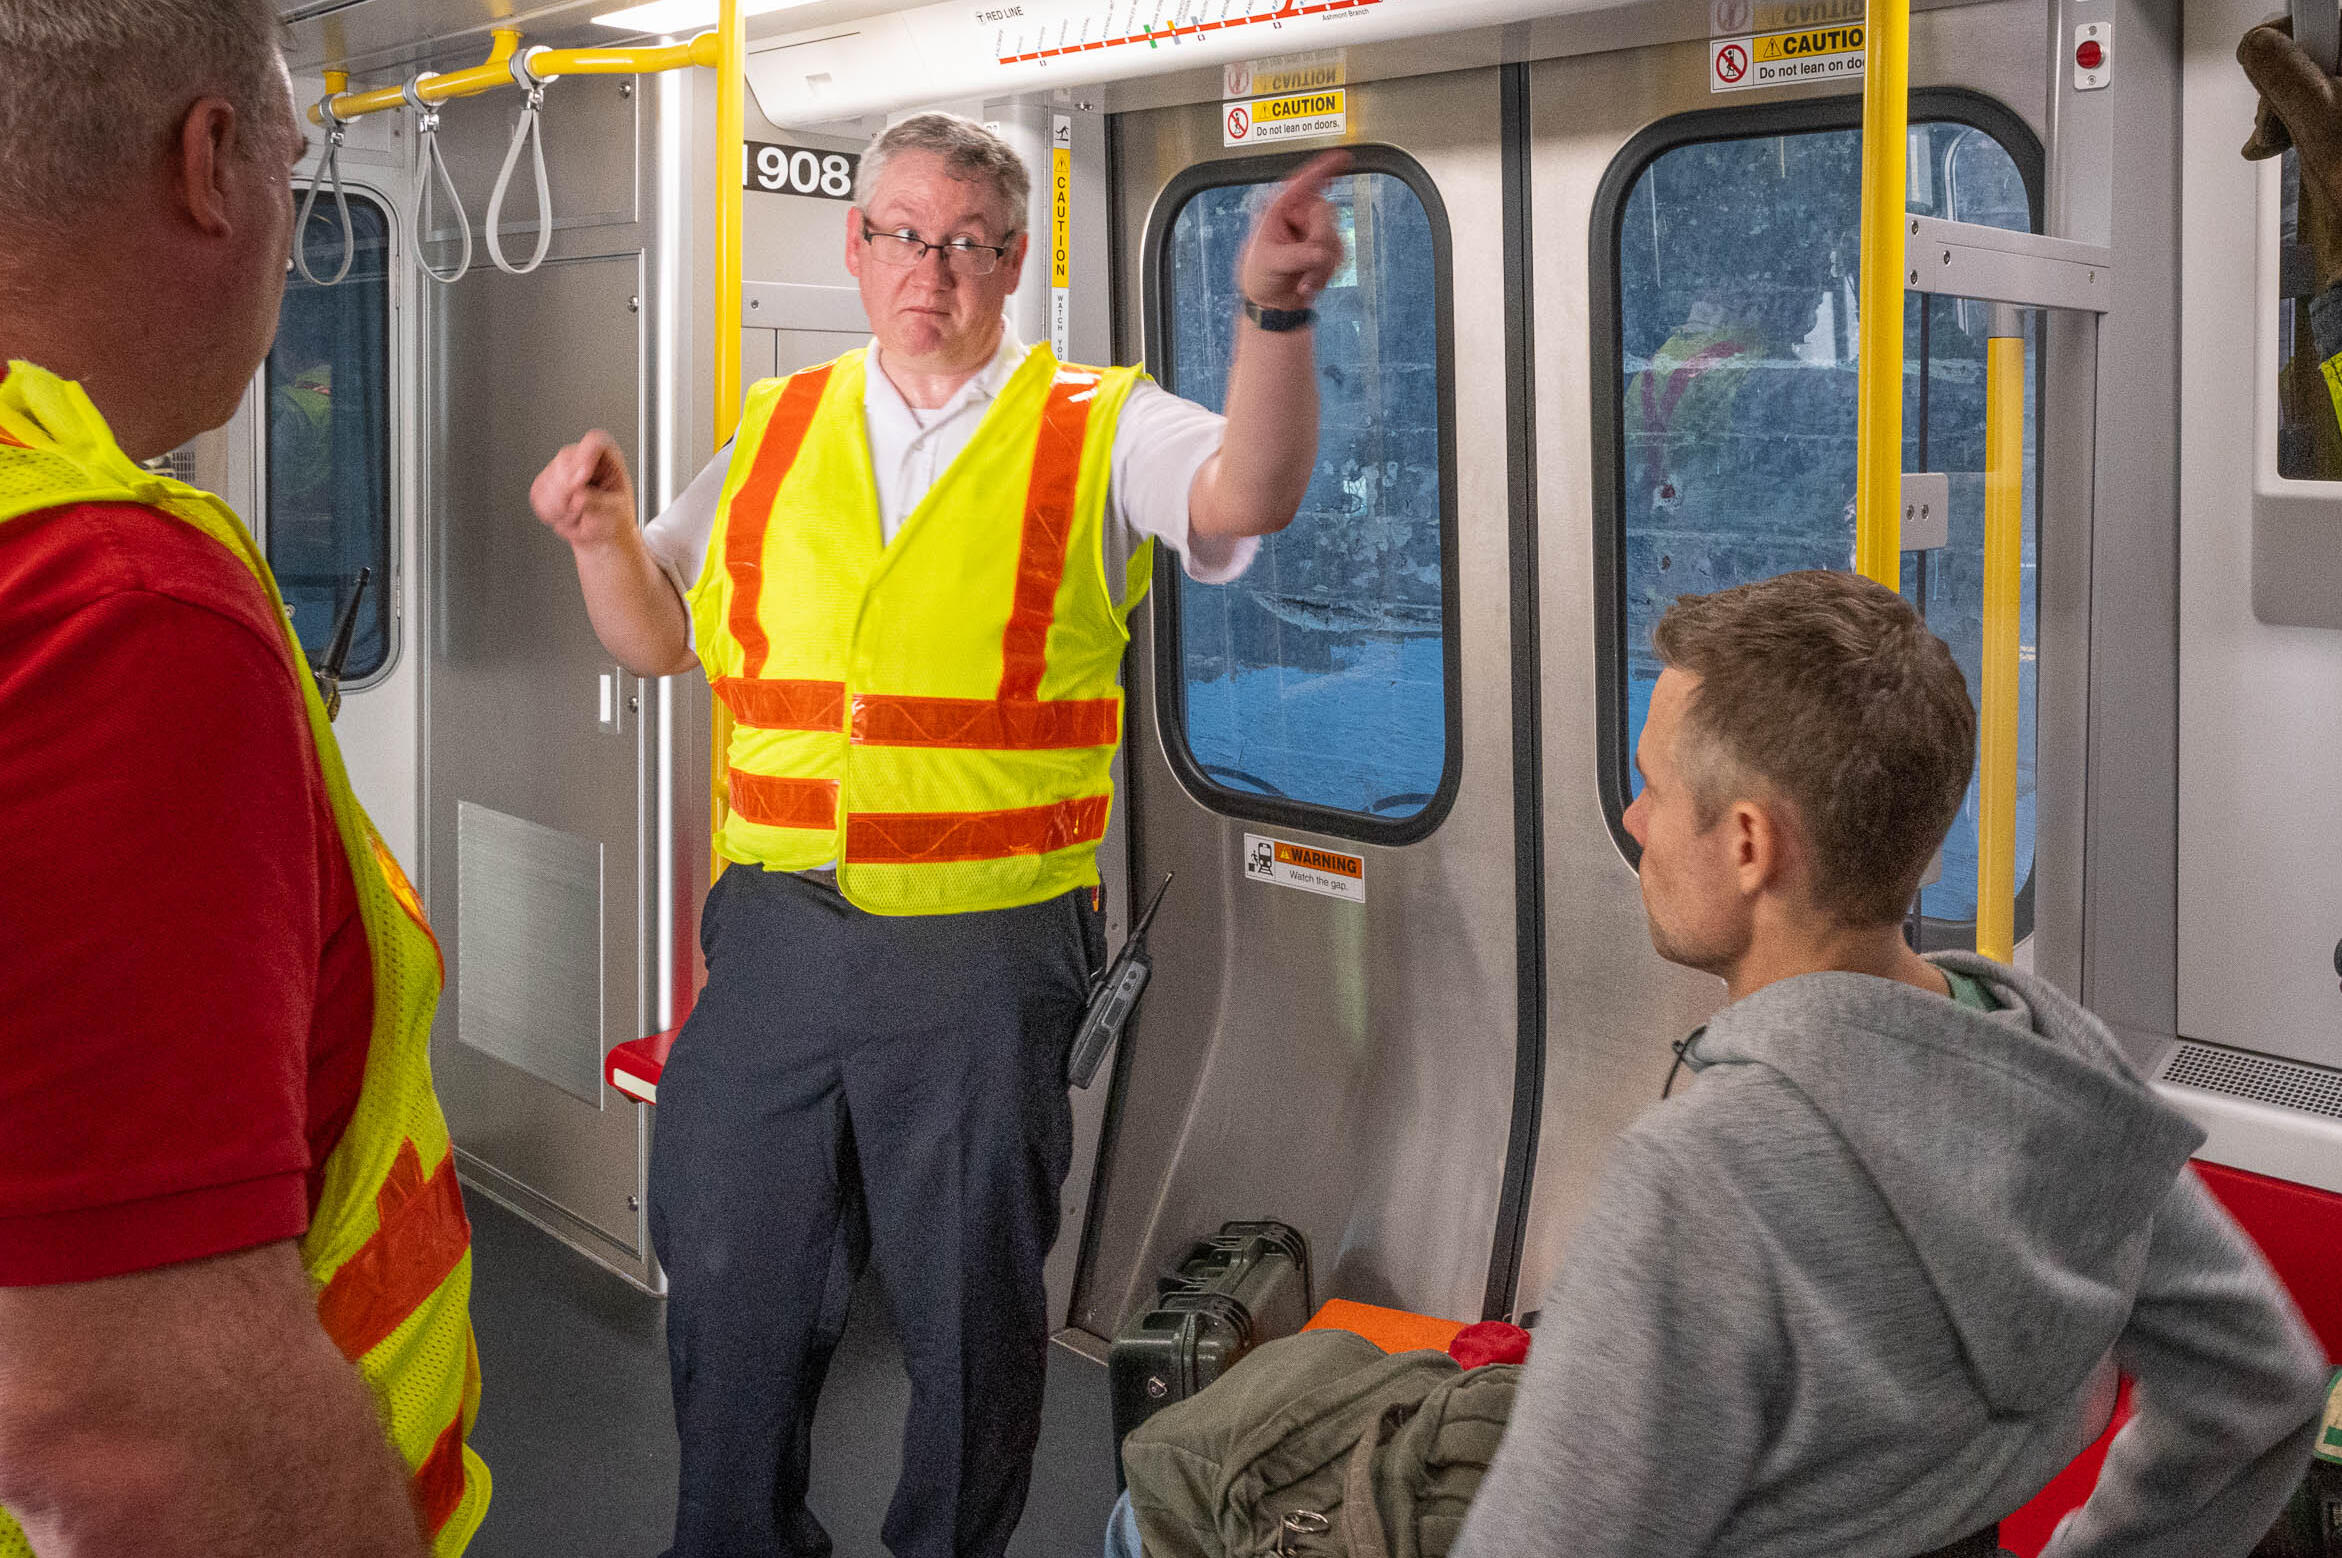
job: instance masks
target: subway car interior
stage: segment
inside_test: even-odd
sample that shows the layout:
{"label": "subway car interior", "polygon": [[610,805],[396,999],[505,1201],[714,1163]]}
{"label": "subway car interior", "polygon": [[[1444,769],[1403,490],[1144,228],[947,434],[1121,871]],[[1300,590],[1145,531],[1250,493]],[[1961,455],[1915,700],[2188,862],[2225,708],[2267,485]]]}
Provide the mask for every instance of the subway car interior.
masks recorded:
{"label": "subway car interior", "polygon": [[[530,514],[531,478],[585,428],[609,430],[654,517],[728,437],[748,385],[837,357],[870,335],[841,244],[860,152],[893,119],[939,107],[996,127],[1033,171],[1033,250],[1009,318],[1070,362],[1140,364],[1171,391],[1217,408],[1231,367],[1236,252],[1267,189],[1329,146],[1353,158],[1328,189],[1349,254],[1319,301],[1320,456],[1298,518],[1234,584],[1199,585],[1164,558],[1131,628],[1119,795],[1101,857],[1110,944],[1166,877],[1144,1000],[1075,1109],[1075,1150],[1052,1254],[1046,1420],[1017,1555],[1095,1553],[1118,1483],[1106,1353],[1186,1252],[1231,1221],[1276,1220],[1305,1237],[1314,1300],[1533,1325],[1618,1131],[1659,1098],[1671,1047],[1719,1006],[1720,985],[1652,952],[1624,815],[1657,666],[1649,633],[1670,600],[1796,569],[1853,569],[1878,545],[2001,729],[1910,921],[1920,947],[1980,949],[2046,975],[2107,1019],[2144,1075],[2209,1133],[2197,1165],[2268,1253],[2331,1353],[2342,1352],[2342,510],[2308,335],[2293,159],[2242,160],[2256,98],[2233,53],[2266,1],[1654,0],[583,0],[298,0],[283,7],[296,97],[314,121],[280,337],[234,422],[172,458],[251,521],[314,654],[347,624],[337,731],[356,790],[425,897],[447,964],[432,1057],[473,1221],[484,1403],[475,1441],[497,1481],[477,1555],[652,1555],[666,1546],[677,1486],[660,1272],[647,1224],[657,1047],[692,1011],[721,777],[706,678],[630,675],[597,642],[566,548]],[[865,1284],[820,1406],[811,1500],[844,1554],[877,1554],[908,1390],[887,1304]],[[1864,448],[1865,351],[1901,411],[1900,447]],[[1881,123],[1902,204],[1866,223]]]}

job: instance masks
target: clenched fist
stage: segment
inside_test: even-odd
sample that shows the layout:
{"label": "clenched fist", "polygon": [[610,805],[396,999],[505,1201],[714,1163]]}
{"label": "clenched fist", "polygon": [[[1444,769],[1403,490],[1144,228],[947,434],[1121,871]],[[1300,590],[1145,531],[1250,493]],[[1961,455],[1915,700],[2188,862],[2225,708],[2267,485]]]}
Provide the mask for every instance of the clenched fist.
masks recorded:
{"label": "clenched fist", "polygon": [[587,548],[609,543],[636,527],[635,497],[623,457],[613,439],[598,428],[558,452],[535,478],[529,496],[535,515],[572,548]]}
{"label": "clenched fist", "polygon": [[1351,165],[1347,152],[1333,151],[1314,158],[1287,180],[1255,223],[1238,265],[1238,284],[1243,297],[1263,308],[1292,310],[1309,307],[1341,266],[1345,250],[1333,210],[1323,193],[1325,185]]}

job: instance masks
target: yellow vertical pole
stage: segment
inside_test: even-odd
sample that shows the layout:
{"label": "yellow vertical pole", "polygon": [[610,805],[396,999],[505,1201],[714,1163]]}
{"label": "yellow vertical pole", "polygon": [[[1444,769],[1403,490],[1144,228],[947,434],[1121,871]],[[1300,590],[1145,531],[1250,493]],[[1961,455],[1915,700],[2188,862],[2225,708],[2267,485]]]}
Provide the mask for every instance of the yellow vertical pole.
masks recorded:
{"label": "yellow vertical pole", "polygon": [[1867,21],[1863,120],[1858,359],[1858,463],[1856,570],[1891,589],[1901,588],[1901,497],[1908,80],[1909,0],[1871,0]]}
{"label": "yellow vertical pole", "polygon": [[2016,883],[2015,836],[2019,734],[2024,386],[2024,341],[2015,332],[2015,310],[1996,310],[1996,326],[1987,344],[1986,455],[1979,780],[1978,814],[1977,951],[2003,963],[2013,957]]}
{"label": "yellow vertical pole", "polygon": [[[745,30],[739,0],[721,0],[718,28],[715,265],[714,379],[714,445],[719,450],[735,433],[740,413],[744,195]],[[710,773],[711,886],[726,864],[712,846],[728,814],[728,750],[733,726],[729,711],[719,698],[712,704]]]}

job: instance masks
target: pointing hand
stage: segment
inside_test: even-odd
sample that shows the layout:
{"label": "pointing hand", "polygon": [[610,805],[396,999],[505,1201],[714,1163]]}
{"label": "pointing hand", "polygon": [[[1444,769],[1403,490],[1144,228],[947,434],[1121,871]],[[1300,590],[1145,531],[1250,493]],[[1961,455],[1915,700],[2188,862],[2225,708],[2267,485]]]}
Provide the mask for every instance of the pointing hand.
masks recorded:
{"label": "pointing hand", "polygon": [[1333,151],[1314,158],[1286,181],[1256,222],[1238,265],[1238,285],[1243,296],[1263,308],[1298,309],[1310,306],[1342,265],[1346,249],[1324,190],[1329,181],[1349,168],[1351,160],[1347,152]]}

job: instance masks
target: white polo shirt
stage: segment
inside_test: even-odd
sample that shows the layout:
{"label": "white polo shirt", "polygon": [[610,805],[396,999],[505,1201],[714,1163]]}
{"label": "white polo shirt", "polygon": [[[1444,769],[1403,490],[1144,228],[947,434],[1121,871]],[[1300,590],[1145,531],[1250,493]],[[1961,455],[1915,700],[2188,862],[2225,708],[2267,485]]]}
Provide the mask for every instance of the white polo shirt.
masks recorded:
{"label": "white polo shirt", "polygon": [[[1116,422],[1106,501],[1108,578],[1119,589],[1128,553],[1147,538],[1158,539],[1180,553],[1187,577],[1205,584],[1227,583],[1243,574],[1258,552],[1259,537],[1191,545],[1188,498],[1197,471],[1221,446],[1226,419],[1143,380],[1133,387]],[[975,432],[992,403],[1028,354],[1025,346],[1006,323],[995,357],[942,407],[926,411],[910,406],[880,367],[878,343],[869,347],[864,414],[887,544]],[[728,444],[644,531],[646,547],[681,595],[686,595],[704,568],[730,455]]]}

